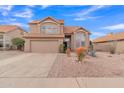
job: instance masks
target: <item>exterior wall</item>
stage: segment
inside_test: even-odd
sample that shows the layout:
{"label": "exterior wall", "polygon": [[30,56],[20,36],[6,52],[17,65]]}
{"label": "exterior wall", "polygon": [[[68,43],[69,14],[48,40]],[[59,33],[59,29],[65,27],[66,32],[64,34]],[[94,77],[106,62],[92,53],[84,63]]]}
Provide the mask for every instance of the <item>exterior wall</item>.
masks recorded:
{"label": "exterior wall", "polygon": [[106,42],[102,43],[95,43],[94,46],[94,50],[97,51],[109,52],[111,44],[110,42]]}
{"label": "exterior wall", "polygon": [[39,33],[38,26],[40,24],[29,24],[30,32],[31,33]]}
{"label": "exterior wall", "polygon": [[[39,23],[35,24],[29,24],[30,28],[30,32],[28,33],[37,33],[43,35],[48,35],[50,34],[46,34],[41,31],[41,27],[43,26],[54,25],[58,27],[59,28],[58,32],[61,32],[59,34],[61,35],[65,34],[63,32],[63,25],[61,25],[58,23],[56,23],[56,22],[49,19],[48,19],[46,20],[45,20]],[[55,33],[54,35],[56,35]],[[53,35],[53,34],[52,33],[52,35]],[[58,35],[58,34],[57,34],[57,35]]]}
{"label": "exterior wall", "polygon": [[[111,47],[113,43],[114,42],[105,42],[103,43],[95,43],[94,45],[94,49],[97,51],[109,52]],[[117,41],[115,45],[116,49],[116,53],[124,53],[124,41]]]}
{"label": "exterior wall", "polygon": [[118,53],[124,53],[124,41],[118,41],[116,49],[117,54]]}
{"label": "exterior wall", "polygon": [[[85,46],[88,50],[89,46],[89,41],[90,43],[89,37],[89,33],[88,32],[80,31],[79,32],[86,34],[85,35]],[[76,48],[76,34],[78,31],[74,33],[74,35],[72,35],[72,45],[74,51]]]}

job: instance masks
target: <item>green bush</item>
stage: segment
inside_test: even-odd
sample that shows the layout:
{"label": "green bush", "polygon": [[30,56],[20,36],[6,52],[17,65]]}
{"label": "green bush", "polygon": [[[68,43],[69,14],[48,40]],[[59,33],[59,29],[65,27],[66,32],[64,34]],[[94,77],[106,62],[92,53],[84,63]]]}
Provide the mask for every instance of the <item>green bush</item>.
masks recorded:
{"label": "green bush", "polygon": [[16,49],[22,50],[22,49],[24,46],[25,41],[23,39],[19,38],[13,38],[12,40],[12,44],[18,48]]}

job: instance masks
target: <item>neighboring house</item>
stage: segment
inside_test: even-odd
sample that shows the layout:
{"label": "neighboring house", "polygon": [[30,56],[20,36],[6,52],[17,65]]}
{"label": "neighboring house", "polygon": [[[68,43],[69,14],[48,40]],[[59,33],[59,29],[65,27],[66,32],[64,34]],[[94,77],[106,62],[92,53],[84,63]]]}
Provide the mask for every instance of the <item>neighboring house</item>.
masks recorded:
{"label": "neighboring house", "polygon": [[7,49],[11,48],[12,44],[11,40],[16,37],[22,38],[24,33],[24,30],[19,27],[15,25],[0,25],[0,49]]}
{"label": "neighboring house", "polygon": [[90,32],[89,32],[83,28],[78,26],[65,26],[64,24],[64,20],[57,20],[51,17],[46,17],[48,18],[45,18],[41,20],[35,20],[29,23],[30,29],[29,33],[28,33],[24,35],[25,41],[25,51],[28,52],[42,52],[40,53],[49,52],[58,52],[60,44],[64,44],[66,47],[70,47],[73,50],[78,47],[83,46],[87,47],[88,49],[89,45],[89,38]]}
{"label": "neighboring house", "polygon": [[103,51],[108,52],[112,49],[110,48],[115,48],[116,53],[124,53],[124,32],[119,32],[121,33],[113,33],[115,34],[112,33],[108,34],[105,36],[100,37],[93,40],[94,45],[94,49],[97,51]]}

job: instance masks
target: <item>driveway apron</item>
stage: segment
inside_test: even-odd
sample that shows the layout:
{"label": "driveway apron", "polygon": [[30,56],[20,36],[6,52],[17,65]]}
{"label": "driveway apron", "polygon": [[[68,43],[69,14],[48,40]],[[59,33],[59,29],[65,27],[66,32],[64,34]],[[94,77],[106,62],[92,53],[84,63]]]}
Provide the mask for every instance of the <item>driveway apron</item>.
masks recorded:
{"label": "driveway apron", "polygon": [[0,62],[1,66],[0,64],[0,77],[19,77],[17,78],[22,77],[47,77],[48,74],[52,66],[56,59],[57,55],[57,53],[50,53],[52,54],[48,53],[44,54],[40,53],[25,53],[17,56],[2,60]]}

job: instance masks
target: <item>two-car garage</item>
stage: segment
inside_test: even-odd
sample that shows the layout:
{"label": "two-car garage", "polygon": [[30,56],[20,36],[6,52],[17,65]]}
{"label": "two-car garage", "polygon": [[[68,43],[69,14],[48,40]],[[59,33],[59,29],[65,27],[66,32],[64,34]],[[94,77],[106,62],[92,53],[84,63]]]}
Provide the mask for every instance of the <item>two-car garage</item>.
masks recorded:
{"label": "two-car garage", "polygon": [[31,52],[44,53],[57,53],[59,48],[59,44],[60,46],[59,41],[60,40],[31,40],[30,43],[30,50]]}

